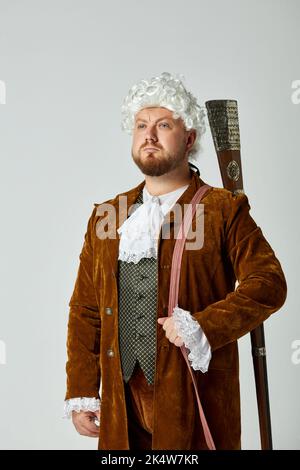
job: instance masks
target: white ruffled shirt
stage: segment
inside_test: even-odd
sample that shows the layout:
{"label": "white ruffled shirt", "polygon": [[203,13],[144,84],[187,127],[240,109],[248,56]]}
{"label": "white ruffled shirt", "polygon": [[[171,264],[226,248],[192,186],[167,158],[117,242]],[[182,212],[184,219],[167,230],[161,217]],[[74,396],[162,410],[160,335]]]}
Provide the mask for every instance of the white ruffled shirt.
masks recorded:
{"label": "white ruffled shirt", "polygon": [[157,258],[157,243],[162,223],[166,215],[184,191],[188,188],[188,184],[175,190],[159,196],[151,195],[145,185],[143,189],[143,202],[124,222],[117,230],[120,236],[119,255],[119,260],[137,263],[143,258],[149,258],[153,257]]}
{"label": "white ruffled shirt", "polygon": [[[120,236],[119,253],[118,259],[128,262],[138,263],[143,258],[157,257],[158,239],[162,223],[166,215],[189,185],[185,185],[173,191],[157,196],[151,195],[145,185],[143,189],[143,204],[139,205],[117,230]],[[172,314],[177,331],[184,343],[185,347],[189,349],[188,358],[194,370],[201,370],[204,374],[208,369],[209,364],[212,355],[210,346],[208,341],[198,322],[193,318],[190,312],[181,308],[176,306]],[[97,411],[100,407],[101,403],[101,399],[86,397],[79,397],[65,400],[64,405],[64,417],[70,417],[73,411]]]}

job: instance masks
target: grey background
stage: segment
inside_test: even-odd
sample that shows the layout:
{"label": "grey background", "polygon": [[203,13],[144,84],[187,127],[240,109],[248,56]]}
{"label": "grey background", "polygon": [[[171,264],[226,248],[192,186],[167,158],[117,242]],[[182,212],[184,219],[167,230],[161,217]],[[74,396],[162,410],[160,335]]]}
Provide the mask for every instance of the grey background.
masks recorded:
{"label": "grey background", "polygon": [[[299,412],[299,379],[300,365],[292,361],[292,342],[300,339],[298,282],[299,276],[299,237],[298,202],[300,105],[292,102],[292,81],[299,79],[300,2],[291,0],[233,1],[168,0],[147,2],[134,0],[102,2],[93,0],[9,1],[0,0],[0,80],[6,81],[6,104],[0,104],[1,208],[1,305],[0,338],[6,345],[6,365],[0,365],[0,448],[8,449],[94,449],[98,440],[78,435],[70,421],[61,419],[65,389],[66,333],[68,314],[68,303],[73,287],[87,221],[95,202],[101,202],[135,186],[144,179],[131,157],[131,137],[120,130],[120,105],[130,86],[141,78],[150,78],[164,71],[184,74],[186,87],[203,103],[209,99],[228,98],[237,99],[239,107],[244,185],[251,207],[251,213],[280,260],[288,282],[288,297],[284,306],[265,323],[274,447],[278,449],[300,449]],[[239,340],[241,370],[242,426],[242,442],[244,450],[260,448],[253,370],[250,349],[250,334]],[[204,148],[198,164],[203,179],[211,185],[223,187],[209,128],[202,141]]]}

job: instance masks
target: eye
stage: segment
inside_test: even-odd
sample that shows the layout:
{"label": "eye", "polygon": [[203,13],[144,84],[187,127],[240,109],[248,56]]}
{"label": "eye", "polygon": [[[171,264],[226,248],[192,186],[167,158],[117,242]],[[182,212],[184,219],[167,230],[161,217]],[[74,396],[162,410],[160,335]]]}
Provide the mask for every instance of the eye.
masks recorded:
{"label": "eye", "polygon": [[[161,123],[159,124],[165,126],[170,127],[168,123],[166,122]],[[144,126],[144,124],[138,124],[137,127],[138,129],[142,127],[140,126]]]}

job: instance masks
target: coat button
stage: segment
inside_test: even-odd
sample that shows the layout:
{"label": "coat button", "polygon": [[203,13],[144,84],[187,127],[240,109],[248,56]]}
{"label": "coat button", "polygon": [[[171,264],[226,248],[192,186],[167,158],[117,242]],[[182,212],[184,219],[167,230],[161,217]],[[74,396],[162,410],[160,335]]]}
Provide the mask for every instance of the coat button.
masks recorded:
{"label": "coat button", "polygon": [[112,309],[110,307],[106,307],[105,311],[107,315],[112,315]]}
{"label": "coat button", "polygon": [[110,357],[113,357],[114,355],[114,351],[112,349],[108,349],[107,351],[107,355]]}

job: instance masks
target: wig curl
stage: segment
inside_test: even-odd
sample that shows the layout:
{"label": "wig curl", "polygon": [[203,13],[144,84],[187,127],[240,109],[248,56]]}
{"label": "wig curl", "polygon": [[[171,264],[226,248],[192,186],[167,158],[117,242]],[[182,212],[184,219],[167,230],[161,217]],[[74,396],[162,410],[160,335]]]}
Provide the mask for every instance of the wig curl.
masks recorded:
{"label": "wig curl", "polygon": [[173,76],[167,72],[163,72],[160,76],[152,77],[150,81],[143,79],[131,87],[123,102],[121,109],[122,120],[121,121],[121,129],[131,135],[133,131],[135,114],[143,108],[148,107],[164,107],[172,111],[174,120],[181,117],[187,130],[196,129],[196,138],[194,144],[189,153],[189,159],[197,160],[197,154],[202,151],[200,140],[206,129],[205,124],[205,112],[204,108],[198,104],[196,99],[191,93],[187,91],[181,80],[185,76],[176,74]]}

